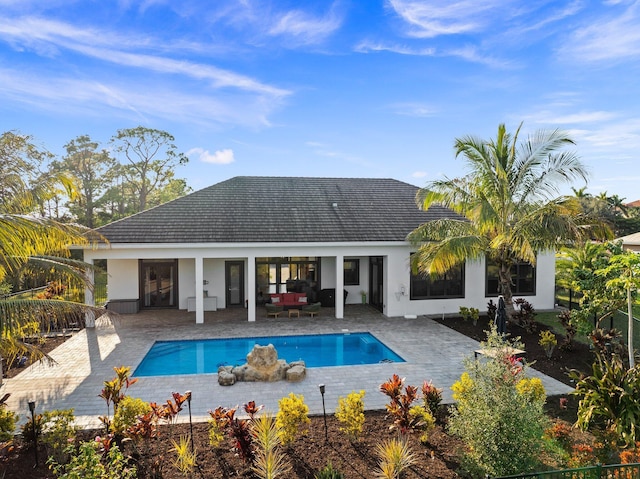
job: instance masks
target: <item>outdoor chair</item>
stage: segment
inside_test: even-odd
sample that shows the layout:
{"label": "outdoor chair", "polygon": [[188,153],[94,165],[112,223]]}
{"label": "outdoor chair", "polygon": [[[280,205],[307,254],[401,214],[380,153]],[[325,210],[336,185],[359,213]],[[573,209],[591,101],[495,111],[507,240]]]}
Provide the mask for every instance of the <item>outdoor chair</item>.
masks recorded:
{"label": "outdoor chair", "polygon": [[280,315],[279,314],[283,312],[283,306],[277,304],[265,303],[266,313],[267,311],[267,317],[268,317],[272,316],[276,318]]}
{"label": "outdoor chair", "polygon": [[302,307],[302,312],[308,314],[312,317],[313,317],[320,312],[322,306],[323,305],[319,302],[311,304]]}

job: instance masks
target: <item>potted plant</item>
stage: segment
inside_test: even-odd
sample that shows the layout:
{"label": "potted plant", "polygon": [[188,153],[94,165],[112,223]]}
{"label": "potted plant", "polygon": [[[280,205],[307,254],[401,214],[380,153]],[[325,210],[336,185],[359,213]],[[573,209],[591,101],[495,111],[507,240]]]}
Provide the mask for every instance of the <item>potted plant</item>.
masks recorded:
{"label": "potted plant", "polygon": [[365,290],[361,290],[360,292],[361,296],[362,304],[367,304],[367,292]]}

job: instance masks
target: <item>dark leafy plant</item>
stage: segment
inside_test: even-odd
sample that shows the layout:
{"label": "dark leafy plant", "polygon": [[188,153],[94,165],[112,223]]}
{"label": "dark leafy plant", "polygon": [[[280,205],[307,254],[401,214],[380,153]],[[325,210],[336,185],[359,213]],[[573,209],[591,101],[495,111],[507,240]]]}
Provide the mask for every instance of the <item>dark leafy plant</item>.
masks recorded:
{"label": "dark leafy plant", "polygon": [[596,328],[590,333],[589,337],[594,347],[602,356],[608,360],[614,355],[620,356],[621,358],[627,356],[627,348],[622,339],[622,332],[614,328],[608,329]]}
{"label": "dark leafy plant", "polygon": [[442,389],[434,386],[431,381],[424,381],[422,387],[422,396],[424,403],[425,409],[429,411],[433,417],[437,417],[438,410],[442,402]]}
{"label": "dark leafy plant", "polygon": [[21,428],[22,437],[26,444],[30,447],[34,445],[34,426],[35,428],[35,434],[39,437],[41,437],[44,420],[43,414],[35,414],[35,423],[30,416],[26,422]]}
{"label": "dark leafy plant", "polygon": [[573,338],[577,332],[577,328],[572,318],[572,312],[568,310],[565,310],[558,314],[558,318],[561,324],[565,330],[565,337],[561,345],[560,344],[560,349],[564,351],[571,351],[573,348]]}
{"label": "dark leafy plant", "polygon": [[208,411],[211,417],[210,424],[210,442],[214,447],[218,447],[222,439],[221,434],[226,433],[233,440],[234,448],[241,456],[244,460],[252,462],[254,458],[253,445],[253,440],[251,424],[258,412],[263,409],[263,406],[257,406],[253,400],[243,406],[244,411],[249,415],[249,419],[238,419],[235,415],[237,408],[229,408],[219,407],[212,411]]}
{"label": "dark leafy plant", "polygon": [[535,310],[531,304],[523,298],[516,298],[513,303],[518,307],[514,309],[513,317],[514,321],[525,329],[529,333],[535,332],[538,326],[535,317]]}
{"label": "dark leafy plant", "polygon": [[488,303],[487,304],[487,314],[491,322],[494,322],[496,317],[497,311],[497,305],[490,299]]}

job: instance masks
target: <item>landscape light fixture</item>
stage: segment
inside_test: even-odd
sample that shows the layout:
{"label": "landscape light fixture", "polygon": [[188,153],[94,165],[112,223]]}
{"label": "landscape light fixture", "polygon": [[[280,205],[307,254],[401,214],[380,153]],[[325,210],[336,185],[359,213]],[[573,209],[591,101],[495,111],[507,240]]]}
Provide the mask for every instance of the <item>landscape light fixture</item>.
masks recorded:
{"label": "landscape light fixture", "polygon": [[328,442],[328,435],[327,422],[325,404],[324,396],[325,392],[325,385],[320,383],[319,388],[322,397],[323,415],[324,420],[325,438],[325,442]]}
{"label": "landscape light fixture", "polygon": [[190,390],[185,392],[189,413],[190,433],[191,439],[191,443],[192,453],[195,449],[193,435],[192,415],[191,408],[191,403],[192,393]]}
{"label": "landscape light fixture", "polygon": [[35,401],[29,401],[28,403],[29,411],[31,412],[32,424],[33,437],[34,445],[35,457],[35,461],[34,468],[37,468],[39,464],[38,452],[37,433],[37,429],[35,417]]}

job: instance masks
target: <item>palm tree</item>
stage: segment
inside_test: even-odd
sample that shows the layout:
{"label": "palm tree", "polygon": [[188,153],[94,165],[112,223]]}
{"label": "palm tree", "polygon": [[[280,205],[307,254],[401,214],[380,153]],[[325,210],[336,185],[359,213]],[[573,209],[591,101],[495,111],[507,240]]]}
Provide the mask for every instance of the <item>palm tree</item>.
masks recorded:
{"label": "palm tree", "polygon": [[420,226],[409,235],[409,239],[418,247],[413,266],[420,272],[433,276],[443,274],[453,267],[465,262],[487,258],[499,267],[499,289],[505,300],[508,314],[513,315],[511,267],[521,261],[535,265],[537,252],[553,250],[567,240],[581,239],[585,236],[584,219],[578,199],[574,197],[557,197],[560,185],[578,179],[586,180],[587,174],[576,154],[563,149],[575,143],[563,132],[558,130],[537,132],[519,144],[520,124],[514,136],[506,132],[505,124],[499,124],[496,140],[483,140],[471,135],[455,140],[456,157],[463,154],[470,172],[465,177],[433,181],[417,193],[416,202],[424,211],[436,202],[461,215],[456,219],[441,219],[430,221]]}
{"label": "palm tree", "polygon": [[[51,219],[33,215],[43,200],[61,189],[73,195],[73,180],[61,174],[38,177],[38,183],[32,183],[25,180],[26,176],[16,170],[0,176],[0,275],[0,284],[9,277],[20,278],[21,274],[43,273],[49,278],[68,278],[86,285],[91,266],[70,257],[69,246],[73,244],[88,244],[86,230],[74,225],[66,225]],[[7,296],[0,298],[0,353],[5,346],[21,349],[34,359],[44,356],[41,350],[24,343],[16,336],[26,324],[34,325],[39,332],[53,326],[61,326],[70,321],[78,321],[86,311],[97,309],[82,304],[60,300],[26,299]],[[13,159],[33,156],[33,146],[27,137],[8,132],[0,136],[0,163],[11,163]]]}
{"label": "palm tree", "polygon": [[577,189],[573,187],[570,188],[573,192],[575,197],[578,198],[588,198],[592,195],[586,192],[587,186]]}

